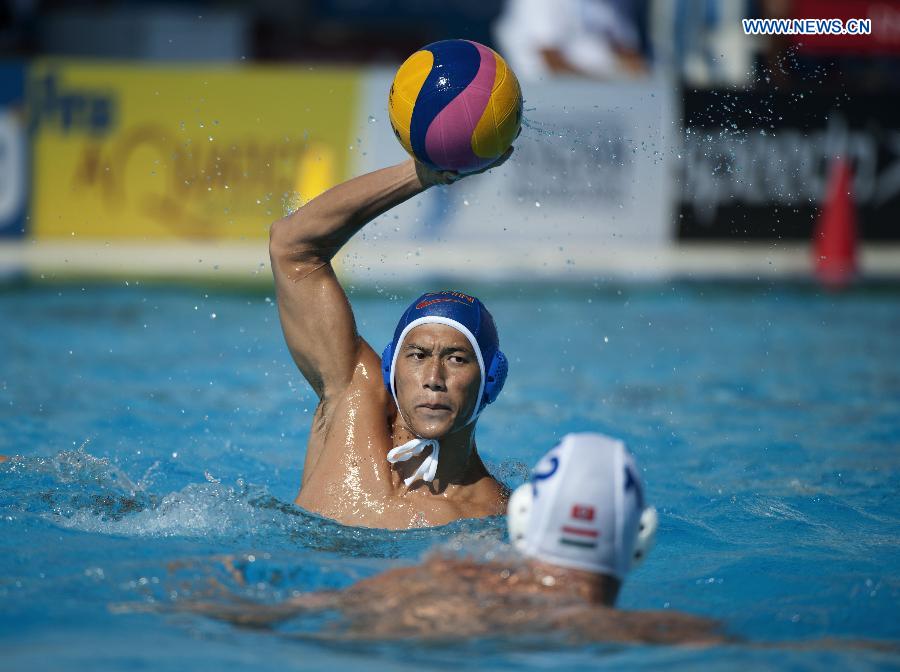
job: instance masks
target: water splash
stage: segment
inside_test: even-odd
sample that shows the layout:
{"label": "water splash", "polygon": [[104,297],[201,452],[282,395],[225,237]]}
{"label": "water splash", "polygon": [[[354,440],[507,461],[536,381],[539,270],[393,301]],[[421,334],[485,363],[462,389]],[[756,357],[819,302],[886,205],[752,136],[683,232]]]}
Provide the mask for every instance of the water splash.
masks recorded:
{"label": "water splash", "polygon": [[300,193],[295,191],[284,193],[282,201],[282,216],[288,216],[304,205],[304,201]]}
{"label": "water splash", "polygon": [[152,497],[142,490],[141,486],[132,482],[127,475],[104,458],[98,458],[82,449],[71,451],[63,451],[50,458],[37,458],[15,457],[0,467],[5,474],[3,491],[0,495],[0,507],[15,511],[50,515],[65,518],[86,510],[99,519],[107,521],[119,520],[131,513],[140,511],[153,504]]}
{"label": "water splash", "polygon": [[540,136],[557,139],[564,138],[572,132],[570,130],[562,127],[557,127],[548,123],[536,120],[523,115],[522,120],[522,125],[523,131],[527,131],[531,133],[526,133],[526,137]]}
{"label": "water splash", "polygon": [[157,493],[146,490],[146,484],[159,464],[150,467],[139,482],[135,483],[118,467],[81,449],[61,452],[49,458],[16,457],[0,466],[5,487],[0,497],[0,506],[8,511],[36,517],[65,529],[115,536],[218,540],[222,543],[259,543],[271,548],[306,549],[334,553],[344,557],[401,557],[422,553],[437,540],[448,539],[457,534],[476,534],[501,528],[497,520],[464,520],[441,528],[394,531],[346,526],[318,516],[272,496],[264,486],[245,484],[241,478],[233,485],[208,480],[188,484],[173,492]]}

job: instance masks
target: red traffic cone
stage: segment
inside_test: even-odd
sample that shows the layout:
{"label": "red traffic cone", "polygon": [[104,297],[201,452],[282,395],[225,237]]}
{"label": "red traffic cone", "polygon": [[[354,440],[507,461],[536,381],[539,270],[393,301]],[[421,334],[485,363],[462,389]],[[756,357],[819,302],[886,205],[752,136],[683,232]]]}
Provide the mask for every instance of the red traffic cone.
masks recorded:
{"label": "red traffic cone", "polygon": [[816,278],[824,285],[831,288],[840,288],[846,286],[855,277],[857,269],[857,219],[852,193],[852,177],[849,164],[846,159],[838,157],[832,162],[826,195],[813,235],[813,245],[814,265]]}

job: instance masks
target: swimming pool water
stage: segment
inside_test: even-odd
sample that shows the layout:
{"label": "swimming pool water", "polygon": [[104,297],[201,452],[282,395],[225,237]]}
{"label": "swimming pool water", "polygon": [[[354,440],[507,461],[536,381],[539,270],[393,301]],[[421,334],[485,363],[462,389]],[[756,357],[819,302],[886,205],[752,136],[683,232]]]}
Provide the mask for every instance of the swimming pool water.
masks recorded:
{"label": "swimming pool water", "polygon": [[[20,456],[0,465],[0,669],[132,670],[229,669],[456,669],[464,662],[482,669],[611,668],[658,669],[897,669],[897,654],[856,650],[799,650],[730,646],[703,650],[483,640],[438,646],[404,642],[334,644],[310,639],[322,622],[305,619],[273,633],[243,631],[198,616],[112,613],[110,604],[177,600],[199,593],[214,580],[250,598],[272,602],[295,591],[337,587],[419,557],[441,544],[485,557],[503,543],[504,520],[465,521],[440,529],[397,532],[348,528],[308,515],[291,504],[298,488],[314,398],[285,351],[272,296],[264,291],[124,284],[9,285],[1,289],[0,454]],[[900,286],[866,286],[832,295],[801,284],[585,284],[463,288],[480,294],[495,315],[511,365],[507,388],[479,423],[478,446],[489,467],[513,487],[564,432],[595,429],[622,435],[638,458],[650,500],[661,511],[657,548],[622,589],[621,608],[677,609],[720,618],[730,632],[755,641],[797,641],[826,637],[897,642],[900,637]],[[405,303],[419,289],[351,294],[361,331],[380,351]],[[250,582],[239,586],[213,557],[232,554],[245,569]]]}

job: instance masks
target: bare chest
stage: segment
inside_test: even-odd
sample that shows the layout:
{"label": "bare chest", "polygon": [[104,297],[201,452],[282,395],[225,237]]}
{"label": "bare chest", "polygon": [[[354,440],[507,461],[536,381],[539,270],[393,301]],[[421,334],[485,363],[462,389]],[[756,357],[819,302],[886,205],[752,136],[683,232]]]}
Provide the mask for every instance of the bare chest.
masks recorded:
{"label": "bare chest", "polygon": [[393,446],[390,425],[389,409],[383,400],[368,398],[360,392],[352,391],[331,409],[329,421],[313,429],[307,450],[311,452],[306,464],[304,483],[295,501],[299,506],[347,525],[397,529],[443,525],[465,517],[481,517],[496,512],[477,495],[489,488],[487,483],[469,485],[470,493],[430,494],[426,491],[409,491],[400,482],[387,461],[387,454]]}

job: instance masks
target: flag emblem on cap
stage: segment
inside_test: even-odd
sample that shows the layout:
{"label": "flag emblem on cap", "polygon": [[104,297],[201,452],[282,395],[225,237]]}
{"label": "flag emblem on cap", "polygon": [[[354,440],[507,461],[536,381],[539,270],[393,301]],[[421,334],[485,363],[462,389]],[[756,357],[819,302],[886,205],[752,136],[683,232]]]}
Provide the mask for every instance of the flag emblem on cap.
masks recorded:
{"label": "flag emblem on cap", "polygon": [[560,543],[565,545],[576,546],[586,548],[595,548],[597,545],[597,540],[600,535],[599,530],[584,526],[583,522],[594,521],[595,512],[594,507],[588,505],[576,504],[571,508],[570,518],[578,522],[578,524],[565,525],[561,529]]}
{"label": "flag emblem on cap", "polygon": [[593,507],[588,505],[574,504],[571,513],[571,518],[578,520],[592,521],[594,518],[595,512]]}
{"label": "flag emblem on cap", "polygon": [[564,526],[561,529],[562,534],[559,540],[561,544],[581,547],[586,548],[596,548],[600,534],[599,530],[582,527],[570,526]]}

